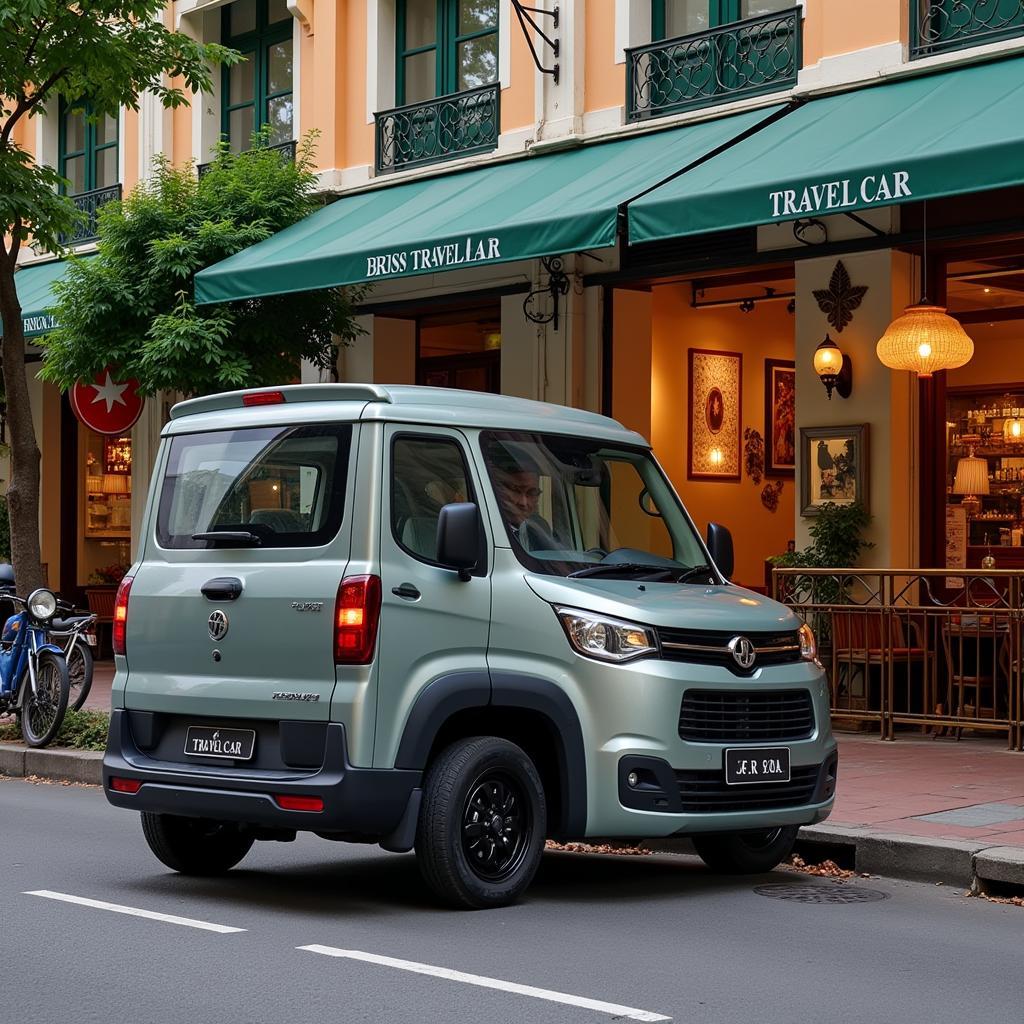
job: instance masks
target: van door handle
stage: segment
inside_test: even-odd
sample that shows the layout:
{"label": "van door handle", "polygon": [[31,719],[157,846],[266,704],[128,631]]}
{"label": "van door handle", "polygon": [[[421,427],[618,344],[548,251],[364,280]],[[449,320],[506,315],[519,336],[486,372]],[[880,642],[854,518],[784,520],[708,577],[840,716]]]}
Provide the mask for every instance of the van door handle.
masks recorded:
{"label": "van door handle", "polygon": [[421,596],[420,591],[413,585],[408,583],[404,583],[391,589],[393,594],[407,600],[418,600]]}
{"label": "van door handle", "polygon": [[233,601],[241,595],[243,588],[241,580],[233,577],[218,577],[205,582],[200,590],[203,596],[212,601]]}

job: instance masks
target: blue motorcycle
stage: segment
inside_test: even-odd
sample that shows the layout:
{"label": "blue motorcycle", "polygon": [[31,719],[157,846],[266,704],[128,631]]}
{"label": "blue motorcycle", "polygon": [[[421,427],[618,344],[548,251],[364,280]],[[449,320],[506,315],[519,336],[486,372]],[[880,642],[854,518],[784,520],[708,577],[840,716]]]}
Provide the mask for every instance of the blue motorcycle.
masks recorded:
{"label": "blue motorcycle", "polygon": [[47,642],[46,627],[57,611],[57,599],[52,592],[44,588],[37,589],[26,599],[18,598],[13,591],[14,577],[11,565],[0,565],[0,596],[23,609],[7,619],[0,637],[0,714],[14,714],[19,717],[22,734],[28,747],[42,747],[51,742],[59,730],[67,707],[69,692],[69,675],[63,652],[58,646]]}

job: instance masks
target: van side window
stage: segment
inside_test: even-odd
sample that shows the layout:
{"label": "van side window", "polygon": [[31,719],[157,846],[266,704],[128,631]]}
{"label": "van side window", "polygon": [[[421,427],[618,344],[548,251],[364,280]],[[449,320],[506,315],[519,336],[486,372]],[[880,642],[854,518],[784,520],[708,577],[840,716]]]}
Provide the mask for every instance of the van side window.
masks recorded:
{"label": "van side window", "polygon": [[454,440],[431,437],[404,436],[395,439],[392,450],[391,469],[391,519],[393,535],[401,547],[416,557],[426,561],[435,561],[437,552],[436,537],[440,509],[446,504],[474,500],[462,449]]}

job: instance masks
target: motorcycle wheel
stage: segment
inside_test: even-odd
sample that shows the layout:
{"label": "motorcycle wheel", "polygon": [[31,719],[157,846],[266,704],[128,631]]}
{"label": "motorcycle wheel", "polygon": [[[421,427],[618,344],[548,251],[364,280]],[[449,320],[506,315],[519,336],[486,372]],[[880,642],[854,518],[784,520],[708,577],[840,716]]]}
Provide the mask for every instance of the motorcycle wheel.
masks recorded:
{"label": "motorcycle wheel", "polygon": [[29,747],[42,747],[51,742],[60,728],[67,706],[69,691],[68,669],[63,656],[50,651],[42,651],[37,655],[36,670],[36,691],[33,695],[27,668],[21,684],[25,688],[20,721],[22,734]]}
{"label": "motorcycle wheel", "polygon": [[66,659],[69,679],[69,690],[68,709],[77,711],[83,706],[89,694],[93,677],[94,657],[91,650],[83,641],[79,640],[73,647]]}

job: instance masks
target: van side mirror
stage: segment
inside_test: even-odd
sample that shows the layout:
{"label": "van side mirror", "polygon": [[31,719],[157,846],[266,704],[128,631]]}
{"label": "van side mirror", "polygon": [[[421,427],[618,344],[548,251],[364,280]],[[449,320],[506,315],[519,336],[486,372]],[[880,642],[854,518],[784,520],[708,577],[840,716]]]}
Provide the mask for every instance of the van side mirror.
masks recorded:
{"label": "van side mirror", "polygon": [[480,525],[478,508],[475,503],[460,502],[445,505],[440,510],[437,527],[437,561],[444,567],[458,571],[460,580],[466,581],[470,580],[470,572],[478,563],[480,548]]}
{"label": "van side mirror", "polygon": [[730,580],[734,570],[734,552],[732,536],[727,527],[717,523],[709,523],[707,529],[707,545],[713,561],[722,576]]}

